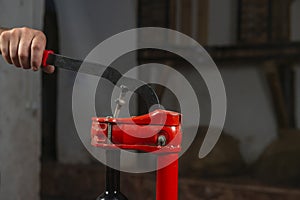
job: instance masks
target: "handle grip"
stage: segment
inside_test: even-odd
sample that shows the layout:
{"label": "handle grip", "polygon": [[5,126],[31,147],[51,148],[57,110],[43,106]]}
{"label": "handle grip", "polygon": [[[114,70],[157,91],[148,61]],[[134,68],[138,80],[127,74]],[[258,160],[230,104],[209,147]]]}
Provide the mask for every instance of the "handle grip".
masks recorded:
{"label": "handle grip", "polygon": [[47,67],[48,66],[47,61],[50,54],[54,54],[54,51],[50,50],[44,50],[42,62],[42,67]]}
{"label": "handle grip", "polygon": [[[42,67],[46,67],[50,64],[47,64],[47,61],[50,54],[54,54],[54,51],[50,50],[44,50],[43,54],[42,63]],[[2,54],[0,49],[0,56]]]}

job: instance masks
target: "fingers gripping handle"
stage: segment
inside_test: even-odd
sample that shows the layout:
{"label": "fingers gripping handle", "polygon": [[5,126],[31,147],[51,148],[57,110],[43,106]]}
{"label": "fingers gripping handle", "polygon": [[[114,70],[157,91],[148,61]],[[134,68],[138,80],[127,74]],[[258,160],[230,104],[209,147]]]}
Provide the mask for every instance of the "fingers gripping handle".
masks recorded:
{"label": "fingers gripping handle", "polygon": [[47,61],[50,54],[54,54],[54,51],[50,50],[45,50],[43,54],[42,65],[42,67],[46,67],[50,64],[47,64]]}
{"label": "fingers gripping handle", "polygon": [[[43,54],[42,63],[42,67],[46,67],[50,64],[47,64],[47,61],[50,54],[54,54],[54,51],[50,50],[44,50]],[[0,49],[0,51],[0,56],[2,53]]]}

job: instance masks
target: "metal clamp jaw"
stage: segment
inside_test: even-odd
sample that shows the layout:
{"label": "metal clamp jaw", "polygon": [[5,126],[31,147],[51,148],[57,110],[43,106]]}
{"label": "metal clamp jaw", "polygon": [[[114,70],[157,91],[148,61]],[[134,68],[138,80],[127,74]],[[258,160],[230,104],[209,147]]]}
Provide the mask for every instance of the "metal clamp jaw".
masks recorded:
{"label": "metal clamp jaw", "polygon": [[178,200],[178,155],[181,149],[182,134],[181,123],[181,114],[175,112],[158,109],[145,115],[128,118],[114,118],[110,117],[98,118],[92,118],[92,126],[91,130],[92,146],[108,149],[118,149],[137,150],[147,152],[152,152],[157,154],[157,165],[156,188],[156,200]]}
{"label": "metal clamp jaw", "polygon": [[175,112],[158,109],[145,115],[129,118],[114,118],[110,117],[98,118],[92,118],[92,126],[91,130],[92,146],[110,149],[118,148],[123,149],[137,150],[147,152],[159,151],[159,153],[173,153],[180,152],[181,148],[182,133],[181,128],[181,114]]}

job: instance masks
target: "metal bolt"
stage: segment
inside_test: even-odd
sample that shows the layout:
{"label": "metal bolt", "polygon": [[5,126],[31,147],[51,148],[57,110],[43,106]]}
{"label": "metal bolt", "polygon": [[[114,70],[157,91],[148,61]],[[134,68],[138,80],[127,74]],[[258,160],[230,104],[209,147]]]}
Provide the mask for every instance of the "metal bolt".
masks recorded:
{"label": "metal bolt", "polygon": [[159,137],[158,135],[158,145],[161,146],[165,146],[167,141],[165,136],[164,135],[160,135]]}
{"label": "metal bolt", "polygon": [[[108,143],[111,144],[112,142],[112,124],[110,123],[108,123],[108,129],[107,127],[108,133],[107,137],[108,139]],[[110,116],[105,117],[108,119],[113,118]]]}

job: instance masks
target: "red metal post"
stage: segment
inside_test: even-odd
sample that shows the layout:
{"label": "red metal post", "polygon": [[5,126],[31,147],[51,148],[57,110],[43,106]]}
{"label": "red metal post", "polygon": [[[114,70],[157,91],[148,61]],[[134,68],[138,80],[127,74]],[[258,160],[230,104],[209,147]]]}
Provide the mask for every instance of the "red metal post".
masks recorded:
{"label": "red metal post", "polygon": [[[170,154],[166,154],[158,155],[157,166],[158,167],[156,179],[156,200],[178,200],[178,155],[177,153],[174,153]],[[170,161],[174,161],[172,163],[167,166],[163,168],[160,168],[166,164],[164,163],[170,163]]]}

